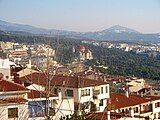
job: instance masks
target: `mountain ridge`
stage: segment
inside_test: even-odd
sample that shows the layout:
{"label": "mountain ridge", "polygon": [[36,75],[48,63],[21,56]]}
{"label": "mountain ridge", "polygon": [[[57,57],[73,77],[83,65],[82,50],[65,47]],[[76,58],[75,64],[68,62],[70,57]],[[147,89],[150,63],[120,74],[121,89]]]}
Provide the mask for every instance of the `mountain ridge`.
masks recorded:
{"label": "mountain ridge", "polygon": [[160,42],[160,35],[157,33],[151,34],[147,34],[141,33],[133,29],[125,27],[119,25],[115,25],[106,29],[95,32],[79,32],[63,30],[52,29],[48,29],[32,26],[31,25],[12,23],[0,20],[0,30],[11,33],[16,34],[16,33],[19,34],[25,35],[26,32],[26,35],[40,35],[51,36],[55,36],[60,35],[65,36],[69,38],[74,38],[91,39],[98,40],[123,41],[156,41]]}
{"label": "mountain ridge", "polygon": [[[39,27],[31,26],[33,25],[22,24],[12,23],[1,20],[0,21],[0,29],[6,31],[17,31],[15,30],[10,30],[4,29],[6,28],[2,26],[2,24],[8,26],[9,27],[17,27],[21,28],[22,27],[26,27],[31,29],[31,28],[43,30],[51,31],[55,30],[56,31],[65,31],[69,32],[82,33],[91,33],[89,32],[77,32],[69,30],[62,30],[52,29],[48,29]],[[124,29],[124,28],[128,30],[132,30],[130,31],[134,32],[132,31],[136,32],[138,31],[129,28],[118,25],[115,25],[113,26],[103,30],[98,31],[96,32],[101,32],[109,30],[114,29],[118,27],[118,29]],[[21,30],[20,30],[18,31],[23,31]],[[13,28],[15,29],[17,28]]]}

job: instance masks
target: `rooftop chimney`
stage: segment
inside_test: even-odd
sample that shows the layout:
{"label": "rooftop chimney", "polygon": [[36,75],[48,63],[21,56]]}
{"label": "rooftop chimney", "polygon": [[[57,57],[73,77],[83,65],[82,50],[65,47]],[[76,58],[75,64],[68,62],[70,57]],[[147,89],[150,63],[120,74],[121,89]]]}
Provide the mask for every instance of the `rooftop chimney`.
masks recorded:
{"label": "rooftop chimney", "polygon": [[128,99],[129,97],[129,91],[127,87],[125,90],[125,95]]}
{"label": "rooftop chimney", "polygon": [[15,83],[22,84],[22,83],[19,79],[19,73],[18,75],[15,71],[13,74],[14,77],[13,80]]}

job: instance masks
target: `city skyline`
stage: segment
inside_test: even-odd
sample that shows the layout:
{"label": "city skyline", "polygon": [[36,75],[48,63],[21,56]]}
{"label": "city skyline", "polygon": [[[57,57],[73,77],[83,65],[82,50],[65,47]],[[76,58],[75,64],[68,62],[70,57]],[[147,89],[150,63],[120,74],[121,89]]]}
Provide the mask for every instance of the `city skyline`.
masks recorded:
{"label": "city skyline", "polygon": [[103,0],[99,1],[95,0],[59,0],[61,1],[55,0],[44,0],[46,1],[40,0],[16,0],[12,1],[8,0],[0,0],[0,19],[9,22],[21,24],[25,24],[43,28],[54,29],[74,31],[83,32],[90,32],[102,30],[110,27],[114,25],[119,25],[137,30],[137,31],[147,33],[155,33],[153,32],[160,33],[160,13],[159,15],[160,7],[160,1],[156,0],[134,0],[130,1],[126,0],[121,1],[111,0]]}

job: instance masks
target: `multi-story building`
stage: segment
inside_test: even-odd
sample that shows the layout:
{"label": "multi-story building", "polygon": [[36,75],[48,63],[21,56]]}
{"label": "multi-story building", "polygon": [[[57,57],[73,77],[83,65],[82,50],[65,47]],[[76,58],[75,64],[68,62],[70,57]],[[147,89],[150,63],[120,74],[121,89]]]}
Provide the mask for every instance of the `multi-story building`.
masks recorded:
{"label": "multi-story building", "polygon": [[61,93],[62,99],[70,99],[70,98],[74,99],[74,111],[79,111],[77,112],[84,111],[89,112],[93,111],[97,112],[101,112],[106,108],[107,104],[107,99],[109,99],[109,84],[105,82],[99,80],[83,79],[85,78],[66,76],[49,76],[47,77],[45,73],[34,73],[20,78],[20,81],[24,83],[25,84],[29,83],[31,84],[27,87],[31,89],[33,86],[33,90],[35,88],[39,90],[45,90],[47,85],[50,84],[50,90],[56,94]]}
{"label": "multi-story building", "polygon": [[88,60],[93,59],[92,52],[87,48],[83,46],[80,46],[79,52],[80,58],[80,60]]}

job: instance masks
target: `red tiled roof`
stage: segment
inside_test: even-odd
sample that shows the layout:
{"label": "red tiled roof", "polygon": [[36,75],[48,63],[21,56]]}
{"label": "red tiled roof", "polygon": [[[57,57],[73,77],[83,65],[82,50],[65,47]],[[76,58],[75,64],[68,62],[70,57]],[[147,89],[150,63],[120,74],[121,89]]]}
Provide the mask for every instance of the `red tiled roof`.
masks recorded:
{"label": "red tiled roof", "polygon": [[27,102],[27,100],[23,98],[15,97],[13,98],[0,99],[0,104],[14,103],[18,103],[18,104]]}
{"label": "red tiled roof", "polygon": [[40,85],[45,85],[46,87],[47,83],[47,75],[44,73],[32,73],[30,74],[19,78],[19,80],[23,83],[32,83]]}
{"label": "red tiled roof", "polygon": [[15,91],[23,91],[28,90],[23,86],[21,85],[10,81],[4,80],[0,80],[0,92],[4,92]]}
{"label": "red tiled roof", "polygon": [[[50,76],[51,79],[52,77],[51,81],[51,85],[54,86],[54,85],[57,86],[63,86],[73,88],[79,88],[84,87],[97,86],[107,84],[107,83],[100,80],[94,80],[82,78],[69,76]],[[35,84],[46,86],[47,84],[47,75],[46,77],[45,73],[33,73],[31,74],[20,78],[20,81],[25,82],[29,81],[30,82],[34,83]]]}
{"label": "red tiled roof", "polygon": [[[46,98],[49,93],[47,91],[43,91],[32,90],[28,93],[28,97],[29,99],[38,98]],[[52,93],[50,93],[49,97],[56,97],[58,96]]]}
{"label": "red tiled roof", "polygon": [[[95,118],[97,120],[108,120],[107,116],[107,112],[99,112],[95,113],[90,113],[86,115],[85,114],[85,118]],[[120,113],[112,112],[110,114],[110,119],[113,120],[117,120],[121,118],[122,117],[131,117],[131,116]],[[138,116],[137,116],[138,118],[140,117]]]}
{"label": "red tiled roof", "polygon": [[123,94],[115,93],[111,93],[110,98],[109,107],[111,110],[115,110],[116,109],[128,107],[143,104],[141,103],[145,103],[147,102],[156,100],[160,99],[160,97],[156,96],[148,96],[142,97],[139,95],[129,95],[129,97],[127,97]]}

